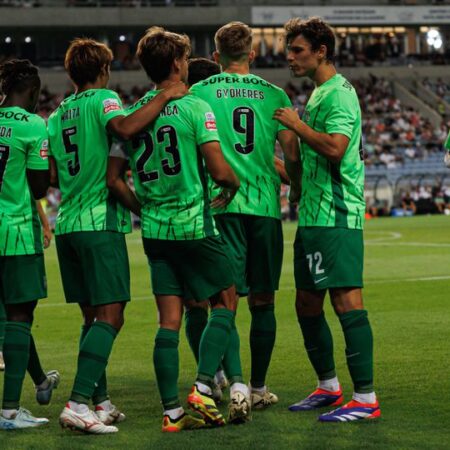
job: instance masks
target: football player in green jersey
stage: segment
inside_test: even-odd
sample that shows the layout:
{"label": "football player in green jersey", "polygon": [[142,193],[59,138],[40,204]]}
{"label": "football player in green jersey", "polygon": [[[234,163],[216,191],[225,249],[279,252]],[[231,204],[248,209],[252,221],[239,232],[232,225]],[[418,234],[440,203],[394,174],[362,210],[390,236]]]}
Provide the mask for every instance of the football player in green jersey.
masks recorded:
{"label": "football player in green jersey", "polygon": [[380,416],[380,410],[373,387],[373,343],[372,332],[362,298],[364,196],[364,165],[361,144],[361,113],[355,89],[343,76],[337,73],[334,64],[335,37],[331,28],[318,17],[307,20],[292,19],[285,24],[288,64],[294,76],[311,78],[316,86],[306,106],[301,120],[293,109],[279,109],[273,117],[297,133],[301,140],[302,178],[302,190],[299,208],[299,225],[294,246],[294,271],[297,290],[296,309],[308,356],[319,378],[318,389],[301,402],[291,405],[290,411],[301,411],[342,404],[343,398],[341,387],[337,379],[333,354],[333,341],[323,310],[325,294],[329,292],[332,304],[342,326],[346,343],[346,360],[354,386],[353,399],[333,412],[320,415],[319,420],[341,422],[375,418]]}
{"label": "football player in green jersey", "polygon": [[[256,408],[263,408],[279,400],[267,389],[265,381],[275,341],[276,325],[274,310],[274,294],[277,289],[281,272],[283,245],[280,204],[280,180],[274,164],[275,142],[279,140],[285,156],[286,166],[294,187],[298,186],[300,170],[297,138],[294,133],[271,118],[277,108],[291,105],[286,93],[281,89],[255,75],[249,73],[249,67],[255,55],[252,49],[252,30],[242,22],[232,22],[219,29],[215,35],[216,49],[214,56],[217,62],[222,66],[223,72],[198,83],[191,88],[191,92],[209,103],[216,115],[218,130],[225,158],[241,180],[241,187],[236,196],[226,207],[214,208],[213,212],[217,226],[227,245],[227,250],[233,261],[237,291],[240,296],[247,296],[252,318],[250,333],[252,405]],[[212,182],[209,189],[213,195],[216,190]]]}
{"label": "football player in green jersey", "polygon": [[444,159],[444,163],[446,166],[446,167],[450,168],[450,133],[449,133],[446,140],[444,144],[445,154]]}
{"label": "football player in green jersey", "polygon": [[[131,231],[129,212],[109,196],[106,181],[106,174],[111,134],[127,139],[151,123],[161,108],[172,98],[184,95],[186,88],[182,83],[171,85],[136,113],[126,116],[116,92],[106,89],[109,79],[112,51],[106,46],[90,39],[76,39],[71,44],[65,56],[65,67],[76,89],[75,93],[64,100],[50,117],[48,123],[50,146],[49,150],[52,182],[58,183],[62,198],[55,229],[57,250],[66,301],[80,305],[84,319],[81,336],[77,371],[71,396],[60,417],[61,426],[97,434],[113,433],[119,431],[111,423],[123,421],[125,416],[109,401],[105,371],[114,340],[123,324],[125,304],[130,300],[128,258],[124,234]],[[95,404],[95,412],[89,410],[90,399]]]}
{"label": "football player in green jersey", "polygon": [[[230,334],[234,334],[234,342],[240,342],[234,324],[236,304],[236,295],[232,274],[232,268],[221,238],[216,229],[210,210],[210,202],[206,186],[205,168],[221,189],[211,203],[214,207],[225,207],[234,198],[240,182],[221,152],[214,114],[207,103],[195,96],[189,95],[179,100],[171,102],[162,111],[156,121],[126,147],[131,163],[137,197],[141,205],[141,217],[143,241],[151,270],[152,286],[158,309],[160,327],[156,335],[153,357],[156,376],[164,410],[162,431],[169,432],[202,427],[205,423],[185,414],[178,397],[178,343],[183,311],[183,297],[188,295],[197,299],[209,298],[212,312],[201,338],[197,379],[188,398],[188,405],[203,416],[205,422],[214,426],[223,426],[224,420],[211,395],[214,376],[221,360],[226,369],[230,352],[240,366],[239,350],[229,346]],[[172,81],[187,81],[187,60],[190,50],[189,38],[153,26],[138,43],[137,56],[150,79],[156,83],[156,91],[151,91],[130,108],[130,112],[139,110]],[[125,162],[116,157],[111,159],[108,175],[110,189],[129,208],[137,211],[139,207],[120,175]],[[247,386],[241,381],[233,384],[229,415],[230,422],[243,422],[249,419],[250,405]]]}
{"label": "football player in green jersey", "polygon": [[[185,306],[186,310],[185,317],[185,328],[188,341],[197,362],[198,362],[198,354],[200,342],[203,331],[206,326],[208,317],[208,301],[200,301],[189,299],[185,299]],[[206,58],[191,58],[188,63],[188,85],[191,86],[212,76],[221,73],[220,65]],[[223,394],[223,389],[230,385],[221,365],[215,376],[213,390],[213,396],[216,401],[221,401]],[[281,183],[290,184],[283,161],[275,156],[274,160],[276,169],[280,177]],[[233,380],[242,378],[242,373],[235,373],[229,374]]]}
{"label": "football player in green jersey", "polygon": [[49,404],[52,391],[59,384],[59,374],[55,371],[45,374],[42,369],[31,332],[33,313],[39,299],[47,297],[46,281],[40,224],[33,197],[40,198],[45,195],[49,182],[47,153],[48,143],[46,127],[43,119],[34,114],[40,90],[40,80],[37,68],[27,60],[13,60],[0,65],[0,90],[6,96],[0,106],[0,304],[6,309],[4,345],[5,372],[2,410],[0,416],[0,429],[13,429],[33,427],[48,423],[47,419],[36,418],[19,405],[24,377],[27,369],[36,385],[36,398],[39,404]]}

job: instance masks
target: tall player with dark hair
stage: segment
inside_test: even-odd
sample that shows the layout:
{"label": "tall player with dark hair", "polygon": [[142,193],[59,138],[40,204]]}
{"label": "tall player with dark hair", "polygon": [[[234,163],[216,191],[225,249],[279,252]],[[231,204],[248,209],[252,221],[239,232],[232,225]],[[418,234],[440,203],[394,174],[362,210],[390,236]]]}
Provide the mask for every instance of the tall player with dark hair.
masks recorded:
{"label": "tall player with dark hair", "polygon": [[320,416],[319,421],[346,422],[380,417],[380,410],[373,386],[373,342],[372,331],[362,299],[363,273],[364,169],[361,134],[361,113],[358,98],[354,88],[343,76],[337,73],[334,63],[335,38],[331,27],[318,17],[307,20],[292,19],[285,24],[288,63],[293,74],[298,77],[307,76],[317,84],[306,106],[302,120],[293,109],[279,109],[273,117],[298,134],[301,140],[302,166],[302,192],[299,208],[299,225],[294,245],[294,271],[297,290],[296,309],[307,352],[318,378],[318,388],[305,399],[289,407],[290,411],[304,411],[329,406],[340,406],[343,401],[342,390],[337,377],[333,353],[333,339],[322,308],[327,290],[345,336],[347,365],[354,385],[353,399],[334,411]]}
{"label": "tall player with dark hair", "polygon": [[0,90],[6,96],[0,106],[0,302],[6,311],[6,319],[3,352],[6,366],[5,371],[2,410],[0,416],[0,429],[13,429],[33,427],[48,423],[47,419],[34,418],[29,411],[20,407],[20,399],[23,382],[27,368],[35,383],[37,401],[42,404],[49,403],[52,391],[59,384],[59,375],[55,370],[45,375],[42,369],[31,332],[33,313],[39,299],[47,297],[41,230],[35,200],[44,197],[49,184],[47,151],[48,145],[45,121],[34,113],[40,92],[40,80],[37,68],[27,60],[13,60],[0,65]]}
{"label": "tall player with dark hair", "polygon": [[[106,45],[90,39],[75,39],[66,53],[65,67],[76,89],[76,93],[66,98],[48,120],[52,182],[59,184],[62,198],[55,229],[57,250],[66,302],[79,304],[84,318],[80,342],[77,371],[71,395],[60,417],[61,426],[96,434],[114,433],[118,431],[111,423],[123,421],[125,417],[110,401],[108,396],[105,371],[114,340],[123,324],[125,304],[130,300],[128,257],[124,234],[131,231],[129,213],[107,194],[106,175],[111,135],[128,139],[152,122],[162,107],[171,99],[185,94],[186,88],[182,83],[171,85],[136,113],[126,116],[117,93],[106,88],[109,80],[112,52]],[[95,413],[87,406],[92,399],[95,406]]]}

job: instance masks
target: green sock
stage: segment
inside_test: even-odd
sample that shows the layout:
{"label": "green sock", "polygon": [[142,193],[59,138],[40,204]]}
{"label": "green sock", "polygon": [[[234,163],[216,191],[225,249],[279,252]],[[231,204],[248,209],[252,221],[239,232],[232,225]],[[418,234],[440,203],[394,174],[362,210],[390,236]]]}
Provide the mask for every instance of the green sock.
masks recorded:
{"label": "green sock", "polygon": [[[97,383],[92,397],[93,405],[97,405],[109,399],[107,388],[106,369]],[[79,344],[80,348],[85,336],[89,330],[91,326],[90,325],[82,324]]]}
{"label": "green sock", "polygon": [[299,322],[303,336],[305,349],[306,349],[309,359],[317,375],[319,380],[325,380],[333,378],[336,376],[335,366],[333,354],[333,340],[330,329],[326,320],[323,311],[320,315],[309,317],[300,317]]}
{"label": "green sock", "polygon": [[4,339],[5,335],[6,319],[6,312],[4,306],[2,302],[0,302],[0,352],[4,351],[3,350]]}
{"label": "green sock", "polygon": [[227,309],[222,308],[218,309],[213,309],[201,339],[199,351],[199,358],[197,380],[207,385],[211,385],[218,367],[228,346],[231,328],[234,318],[234,312]]}
{"label": "green sock", "polygon": [[229,381],[230,385],[236,382],[244,383],[242,372],[241,362],[240,355],[240,340],[235,323],[235,319],[234,318],[232,325],[230,333],[229,343],[223,358],[222,364]]}
{"label": "green sock", "polygon": [[42,368],[40,361],[32,334],[30,334],[29,358],[27,370],[31,377],[35,385],[39,385],[43,383],[47,378],[47,377]]}
{"label": "green sock", "polygon": [[5,329],[4,352],[5,368],[3,398],[2,409],[18,409],[20,400],[23,382],[26,372],[29,359],[29,353],[31,329],[31,324],[23,322],[15,322],[7,321]]}
{"label": "green sock", "polygon": [[104,372],[107,365],[109,356],[111,352],[114,340],[118,333],[116,329],[106,322],[96,321],[87,332],[81,344],[78,359],[78,367],[70,400],[81,403],[88,403],[93,395],[96,385]]}
{"label": "green sock", "polygon": [[208,321],[208,312],[204,309],[199,307],[195,307],[186,310],[185,315],[185,326],[186,336],[197,363],[198,363],[199,359],[199,350],[201,338]]}
{"label": "green sock", "polygon": [[153,356],[154,367],[159,391],[163,406],[165,410],[181,407],[178,396],[179,355],[178,351],[179,337],[179,332],[170,329],[160,328],[156,335]]}
{"label": "green sock", "polygon": [[264,386],[266,377],[270,362],[273,349],[275,344],[276,332],[276,322],[273,304],[262,305],[254,306],[250,308],[252,319],[251,323],[250,336],[251,362],[251,376],[250,380],[252,387],[259,388]]}
{"label": "green sock", "polygon": [[353,310],[339,316],[345,339],[347,363],[354,386],[355,393],[369,393],[373,392],[373,336],[366,310]]}

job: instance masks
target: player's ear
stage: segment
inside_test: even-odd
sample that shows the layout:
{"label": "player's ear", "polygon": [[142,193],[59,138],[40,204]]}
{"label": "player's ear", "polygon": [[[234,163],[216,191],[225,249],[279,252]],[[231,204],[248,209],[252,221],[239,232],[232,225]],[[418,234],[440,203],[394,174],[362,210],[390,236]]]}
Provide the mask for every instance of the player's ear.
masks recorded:
{"label": "player's ear", "polygon": [[218,64],[220,64],[220,55],[218,51],[214,51],[213,53],[213,57],[214,61]]}
{"label": "player's ear", "polygon": [[327,55],[327,47],[324,45],[320,45],[319,49],[317,53],[319,57],[321,60],[325,60]]}
{"label": "player's ear", "polygon": [[256,54],[257,53],[253,50],[251,50],[249,54],[249,64],[252,64],[255,58]]}
{"label": "player's ear", "polygon": [[177,59],[176,57],[173,61],[172,66],[172,71],[175,73],[179,73],[181,70],[182,58]]}

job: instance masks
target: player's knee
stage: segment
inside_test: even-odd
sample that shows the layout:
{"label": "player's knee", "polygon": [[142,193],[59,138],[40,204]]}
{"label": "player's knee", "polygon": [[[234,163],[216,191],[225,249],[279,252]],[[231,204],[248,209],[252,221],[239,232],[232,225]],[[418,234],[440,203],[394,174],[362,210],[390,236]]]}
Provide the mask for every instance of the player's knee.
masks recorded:
{"label": "player's knee", "polygon": [[179,331],[181,327],[181,318],[165,318],[160,320],[159,324],[160,328],[162,328],[169,329],[175,331]]}
{"label": "player's knee", "polygon": [[34,317],[34,310],[36,306],[37,302],[28,302],[28,303],[8,305],[5,306],[7,318],[8,321],[13,322],[23,322],[32,324]]}
{"label": "player's knee", "polygon": [[295,305],[297,314],[298,318],[299,317],[313,316],[320,315],[323,309],[323,305],[321,302],[317,302],[310,298],[302,296],[297,296]]}
{"label": "player's knee", "polygon": [[203,309],[208,310],[209,306],[209,301],[207,300],[202,301],[198,301],[191,299],[193,300],[188,300],[184,301],[184,305],[186,310],[194,309],[195,308],[199,308]]}
{"label": "player's knee", "polygon": [[249,307],[269,305],[274,303],[275,297],[274,292],[262,292],[254,293],[250,292],[248,297],[248,301]]}

